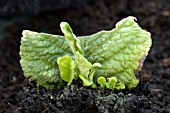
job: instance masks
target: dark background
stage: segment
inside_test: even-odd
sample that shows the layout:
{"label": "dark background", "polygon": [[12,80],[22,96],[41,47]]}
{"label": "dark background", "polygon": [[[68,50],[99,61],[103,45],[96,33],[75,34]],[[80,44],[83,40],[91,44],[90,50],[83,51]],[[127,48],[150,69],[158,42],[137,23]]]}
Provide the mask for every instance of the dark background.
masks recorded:
{"label": "dark background", "polygon": [[[156,108],[151,107],[150,109],[155,109],[154,112],[163,113],[170,113],[170,0],[102,0],[50,0],[52,1],[46,0],[1,0],[0,3],[0,112],[18,112],[22,109],[23,105],[23,101],[29,97],[25,93],[24,88],[31,87],[28,82],[25,78],[21,69],[19,62],[19,51],[20,41],[22,34],[22,30],[26,29],[41,32],[56,34],[61,34],[59,24],[61,21],[65,21],[69,22],[72,27],[75,34],[78,35],[88,35],[97,32],[101,30],[109,30],[114,28],[116,22],[127,16],[133,16],[137,17],[139,25],[144,29],[150,32],[152,36],[153,44],[144,65],[141,76],[141,80],[146,80],[149,85],[149,90],[153,97],[146,97],[148,98],[152,98],[154,104]],[[46,108],[40,107],[41,108],[39,112],[41,112]],[[144,113],[144,111],[138,109],[138,112]],[[142,105],[135,105],[143,109]]]}

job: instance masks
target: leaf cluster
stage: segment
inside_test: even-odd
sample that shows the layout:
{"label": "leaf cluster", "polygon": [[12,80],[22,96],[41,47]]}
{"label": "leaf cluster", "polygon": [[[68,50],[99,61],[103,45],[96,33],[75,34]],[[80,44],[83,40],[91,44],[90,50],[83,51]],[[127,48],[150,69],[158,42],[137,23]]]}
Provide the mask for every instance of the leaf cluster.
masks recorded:
{"label": "leaf cluster", "polygon": [[116,24],[116,28],[110,31],[103,31],[93,34],[93,35],[77,37],[73,32],[71,28],[67,22],[61,22],[60,27],[64,35],[65,36],[54,35],[43,33],[38,33],[27,30],[23,32],[23,36],[21,41],[20,52],[21,59],[20,62],[25,76],[32,80],[36,81],[38,85],[46,86],[44,87],[48,88],[52,88],[54,84],[62,85],[63,81],[67,82],[67,86],[71,84],[73,80],[81,79],[84,86],[89,86],[93,88],[97,88],[97,84],[99,84],[100,88],[115,89],[122,89],[136,87],[139,81],[135,76],[135,72],[140,70],[144,61],[144,60],[147,55],[151,45],[150,33],[140,28],[138,24],[134,21],[135,17],[127,17]]}

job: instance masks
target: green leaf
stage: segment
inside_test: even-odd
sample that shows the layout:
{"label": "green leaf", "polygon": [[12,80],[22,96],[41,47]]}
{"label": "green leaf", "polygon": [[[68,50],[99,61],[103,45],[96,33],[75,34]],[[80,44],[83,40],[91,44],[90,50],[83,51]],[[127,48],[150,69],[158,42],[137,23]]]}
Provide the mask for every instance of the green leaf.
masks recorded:
{"label": "green leaf", "polygon": [[106,79],[104,77],[100,77],[97,79],[97,83],[101,85],[99,86],[102,88],[104,88],[106,84]]}
{"label": "green leaf", "polygon": [[65,40],[65,39],[63,36],[53,35],[43,33],[39,33],[26,30],[24,31],[23,32],[23,36],[21,41],[20,52],[21,59],[20,62],[25,76],[32,80],[36,81],[38,85],[41,85],[46,87],[47,88],[52,88],[54,84],[59,82],[60,80],[59,71],[57,63],[57,58],[58,58],[65,55],[73,56],[73,55],[69,46]]}
{"label": "green leaf", "polygon": [[89,80],[93,82],[93,84],[92,83],[92,88],[97,88],[96,84],[94,83],[93,80],[94,76],[93,78],[95,71],[96,73],[96,69],[101,67],[103,66],[99,63],[94,63],[92,66],[92,67],[89,74]]}
{"label": "green leaf", "polygon": [[119,90],[121,89],[125,89],[125,86],[124,85],[120,83],[116,83],[115,88]]}
{"label": "green leaf", "polygon": [[151,45],[151,42],[150,33],[146,31],[141,29],[138,24],[134,21],[135,17],[127,17],[116,24],[116,28],[110,31],[102,31],[92,35],[88,36],[81,37],[80,40],[82,43],[84,48],[83,50],[85,54],[84,55],[87,59],[87,60],[93,64],[93,63],[97,62],[101,64],[102,66],[101,68],[97,69],[94,75],[94,78],[102,77],[108,78],[113,76],[117,78],[118,82],[122,83],[123,84],[129,88],[136,87],[139,81],[135,76],[135,72],[140,70],[144,61],[144,60],[147,55]]}
{"label": "green leaf", "polygon": [[81,54],[83,55],[84,54],[82,49],[81,48],[79,39],[77,39],[77,37],[73,34],[72,30],[67,22],[61,22],[60,27],[62,31],[65,36],[65,37],[71,48],[74,55],[75,55],[77,51]]}
{"label": "green leaf", "polygon": [[92,69],[92,65],[88,60],[87,62],[87,58],[86,60],[79,52],[76,52],[75,59],[76,62],[79,70],[80,75],[79,76],[83,82],[84,85],[87,86],[93,85],[91,84],[94,82],[89,80],[89,75],[88,77],[91,67]]}
{"label": "green leaf", "polygon": [[78,66],[79,72],[79,73],[87,78],[88,78],[89,72],[92,67],[92,65],[88,60],[87,62],[87,58],[86,60],[79,52],[76,52],[75,60]]}
{"label": "green leaf", "polygon": [[93,81],[93,77],[96,70],[98,68],[102,67],[103,66],[99,63],[94,63],[92,66],[89,76],[90,81]]}
{"label": "green leaf", "polygon": [[115,86],[116,82],[117,84],[117,79],[114,77],[110,77],[112,78],[107,78],[108,80],[108,82],[106,82],[106,86],[109,90],[110,89],[114,90]]}
{"label": "green leaf", "polygon": [[90,81],[89,78],[87,78],[83,75],[80,74],[79,77],[83,82],[83,85],[88,86],[89,86],[93,85],[93,81]]}
{"label": "green leaf", "polygon": [[[94,69],[91,63],[83,56],[84,53],[80,45],[80,40],[73,34],[72,30],[69,25],[68,23],[64,22],[63,21],[60,25],[61,29],[64,34],[67,41],[70,46],[75,57],[75,60],[78,67],[79,72],[79,76],[83,82],[83,84],[86,86],[90,86],[91,84],[94,89],[96,86],[93,82],[93,77],[95,70],[95,66],[96,68],[99,64],[94,65]],[[90,72],[91,69],[91,74]],[[89,76],[90,73],[90,78]]]}
{"label": "green leaf", "polygon": [[69,56],[62,56],[64,57],[59,57],[57,60],[57,62],[59,66],[60,73],[60,77],[65,81],[69,83],[67,84],[70,85],[71,84],[73,79],[75,78],[74,75],[75,74],[74,71],[76,67],[76,64],[74,60]]}

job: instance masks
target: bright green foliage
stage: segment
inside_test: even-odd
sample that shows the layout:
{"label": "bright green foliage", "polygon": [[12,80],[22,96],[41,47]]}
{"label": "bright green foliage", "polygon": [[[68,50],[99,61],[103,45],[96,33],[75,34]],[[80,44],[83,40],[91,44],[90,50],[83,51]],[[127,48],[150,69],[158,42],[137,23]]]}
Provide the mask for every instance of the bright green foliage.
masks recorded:
{"label": "bright green foliage", "polygon": [[[84,54],[82,49],[80,45],[80,41],[73,33],[68,23],[64,22],[63,21],[60,25],[61,29],[64,34],[66,40],[70,46],[71,49],[74,55],[75,61],[76,62],[79,73],[79,76],[85,86],[89,86],[93,85],[94,86],[91,86],[95,88],[96,86],[93,82],[93,77],[95,70],[96,67],[101,66],[99,63],[95,63],[93,66],[83,55]],[[89,75],[90,73],[90,77],[89,79]],[[91,73],[90,71],[91,69]],[[66,74],[65,76],[67,76]]]}
{"label": "bright green foliage", "polygon": [[59,57],[57,60],[58,66],[59,64],[60,76],[62,79],[63,80],[69,83],[68,84],[69,86],[74,78],[76,79],[76,75],[74,74],[78,74],[74,72],[76,67],[76,64],[74,60],[69,56],[62,56],[64,57]]}
{"label": "bright green foliage", "polygon": [[[127,17],[116,24],[116,28],[110,31],[102,31],[92,35],[88,36],[76,37],[73,32],[68,23],[64,22],[60,24],[61,29],[65,36],[52,35],[43,33],[39,33],[28,31],[24,31],[21,43],[20,52],[21,60],[20,62],[25,76],[30,78],[30,80],[36,80],[38,85],[42,85],[48,88],[53,87],[53,84],[58,82],[62,80],[67,81],[69,86],[73,79],[80,78],[85,86],[90,86],[94,88],[97,86],[94,82],[96,80],[101,87],[105,87],[109,89],[113,89],[115,88],[120,89],[129,88],[136,87],[139,81],[135,76],[135,72],[140,70],[144,61],[144,60],[147,55],[151,45],[150,33],[144,30],[142,30],[134,20],[134,17]],[[64,60],[69,59],[68,62]],[[106,83],[106,79],[108,80]]]}
{"label": "bright green foliage", "polygon": [[103,88],[105,87],[106,83],[106,79],[103,77],[99,77],[97,81],[98,84],[100,84],[100,87]]}
{"label": "bright green foliage", "polygon": [[79,52],[76,52],[75,60],[78,66],[79,70],[80,76],[84,76],[87,80],[91,67],[92,69],[92,65],[88,60],[87,62],[87,58],[86,60]]}
{"label": "bright green foliage", "polygon": [[119,90],[121,89],[125,89],[125,86],[121,83],[116,83],[115,88]]}
{"label": "bright green foliage", "polygon": [[125,86],[121,83],[117,83],[117,78],[114,77],[108,78],[107,77],[108,81],[106,83],[106,79],[103,77],[99,77],[97,81],[98,84],[100,84],[100,88],[104,88],[106,85],[106,88],[114,90],[114,88],[119,89],[117,90],[124,89],[125,89]]}
{"label": "bright green foliage", "polygon": [[112,91],[115,87],[116,82],[117,84],[117,79],[114,77],[110,77],[112,78],[107,78],[108,80],[107,84],[106,82],[106,86],[108,89],[112,89]]}
{"label": "bright green foliage", "polygon": [[93,81],[93,79],[96,69],[101,67],[103,66],[99,63],[94,63],[92,66],[89,76],[90,81]]}
{"label": "bright green foliage", "polygon": [[73,54],[76,55],[76,52],[78,52],[83,55],[83,50],[81,48],[79,39],[73,34],[72,30],[69,25],[69,24],[65,22],[61,22],[60,26],[62,31],[64,34],[65,38],[69,44],[71,49],[72,49]]}

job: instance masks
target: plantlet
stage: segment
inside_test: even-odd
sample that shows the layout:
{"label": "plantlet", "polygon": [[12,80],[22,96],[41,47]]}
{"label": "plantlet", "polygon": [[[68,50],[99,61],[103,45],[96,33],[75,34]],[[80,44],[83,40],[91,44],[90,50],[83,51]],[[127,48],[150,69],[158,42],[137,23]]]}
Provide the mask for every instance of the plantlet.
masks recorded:
{"label": "plantlet", "polygon": [[151,45],[150,33],[144,30],[142,30],[134,20],[134,17],[127,17],[116,24],[116,28],[110,31],[103,31],[93,34],[93,35],[77,37],[73,32],[68,23],[64,22],[61,23],[60,26],[64,36],[53,35],[49,34],[33,32],[27,30],[23,31],[23,36],[21,41],[20,54],[21,58],[20,62],[25,76],[32,80],[36,81],[37,85],[41,85],[47,88],[53,88],[53,85],[56,84],[61,85],[65,81],[69,86],[72,82],[74,78],[76,81],[79,77],[85,86],[89,86],[93,88],[97,88],[96,82],[100,85],[101,88],[115,89],[113,88],[121,89],[125,89],[125,85],[128,88],[136,87],[139,81],[135,76],[135,72],[140,70],[144,61],[144,60],[147,55]]}

